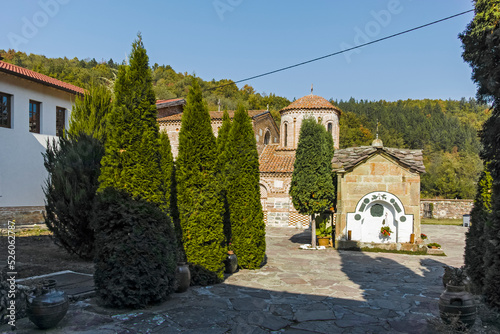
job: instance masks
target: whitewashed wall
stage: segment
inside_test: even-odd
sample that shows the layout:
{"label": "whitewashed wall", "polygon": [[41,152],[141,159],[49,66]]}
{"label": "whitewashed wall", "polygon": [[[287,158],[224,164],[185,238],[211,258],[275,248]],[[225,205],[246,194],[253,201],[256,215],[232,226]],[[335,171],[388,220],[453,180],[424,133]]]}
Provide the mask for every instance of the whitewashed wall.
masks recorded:
{"label": "whitewashed wall", "polygon": [[[66,123],[65,127],[67,130],[72,106],[75,98],[73,94],[0,72],[0,92],[11,94],[11,128],[0,128],[0,207],[37,206],[44,206],[44,198],[42,187],[47,177],[47,173],[44,167],[42,152],[45,152],[47,140],[57,139],[56,135],[56,107],[66,108]],[[40,134],[29,133],[29,100],[41,102],[40,127]]]}

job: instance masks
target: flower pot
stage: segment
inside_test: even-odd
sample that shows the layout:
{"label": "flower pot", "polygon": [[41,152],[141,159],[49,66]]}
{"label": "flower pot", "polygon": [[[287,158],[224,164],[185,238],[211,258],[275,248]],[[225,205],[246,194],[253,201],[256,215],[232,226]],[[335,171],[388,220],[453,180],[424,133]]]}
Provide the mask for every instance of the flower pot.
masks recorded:
{"label": "flower pot", "polygon": [[447,285],[445,290],[441,295],[439,301],[439,309],[442,320],[446,323],[450,323],[452,318],[458,316],[459,321],[461,322],[469,328],[474,324],[476,316],[476,306],[473,295],[466,291],[465,290],[465,286],[457,286]]}
{"label": "flower pot", "polygon": [[225,273],[231,274],[232,273],[236,272],[238,265],[237,256],[232,251],[228,251],[228,256],[224,262],[225,264]]}
{"label": "flower pot", "polygon": [[330,244],[330,237],[319,237],[317,238],[318,244],[319,246],[323,246],[328,247]]}
{"label": "flower pot", "polygon": [[30,298],[28,299],[27,308],[27,313],[28,317],[35,325],[41,329],[48,329],[56,326],[59,322],[66,314],[69,306],[69,301],[65,292],[56,289],[56,280],[45,280],[43,283],[42,294],[36,297]]}
{"label": "flower pot", "polygon": [[187,291],[190,285],[191,277],[190,272],[189,265],[184,262],[179,262],[177,266],[175,274],[176,284],[176,288],[175,292],[180,293]]}

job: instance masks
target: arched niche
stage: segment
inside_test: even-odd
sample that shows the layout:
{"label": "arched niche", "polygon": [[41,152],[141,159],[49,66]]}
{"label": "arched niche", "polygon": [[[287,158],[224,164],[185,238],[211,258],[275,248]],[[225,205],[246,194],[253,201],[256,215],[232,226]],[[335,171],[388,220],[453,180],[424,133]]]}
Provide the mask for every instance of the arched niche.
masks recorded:
{"label": "arched niche", "polygon": [[[406,215],[404,207],[400,199],[396,195],[386,192],[380,191],[369,193],[362,197],[357,203],[355,212],[347,213],[346,230],[351,232],[351,239],[363,242],[372,243],[394,243],[409,242],[413,229],[413,215]],[[383,226],[388,226],[392,232],[390,236],[385,236],[380,233]]]}

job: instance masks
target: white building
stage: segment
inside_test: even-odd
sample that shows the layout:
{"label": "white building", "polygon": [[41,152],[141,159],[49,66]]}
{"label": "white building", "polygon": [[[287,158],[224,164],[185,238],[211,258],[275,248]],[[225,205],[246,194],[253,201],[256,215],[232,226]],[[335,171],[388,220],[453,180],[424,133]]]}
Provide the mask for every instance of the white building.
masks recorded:
{"label": "white building", "polygon": [[48,176],[44,166],[42,153],[46,151],[47,141],[52,141],[62,129],[67,129],[71,109],[76,96],[84,94],[84,89],[15,65],[0,61],[0,224],[5,223],[7,219],[14,219],[20,211],[27,220],[31,213],[39,216],[44,206],[44,196],[42,187]]}

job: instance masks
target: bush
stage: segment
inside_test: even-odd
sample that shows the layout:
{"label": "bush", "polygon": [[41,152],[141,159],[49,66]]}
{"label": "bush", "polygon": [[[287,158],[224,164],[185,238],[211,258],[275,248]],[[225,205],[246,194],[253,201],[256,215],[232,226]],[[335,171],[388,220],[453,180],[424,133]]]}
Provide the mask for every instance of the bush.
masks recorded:
{"label": "bush", "polygon": [[155,205],[140,199],[134,199],[122,191],[109,188],[99,193],[95,213],[94,227],[96,232],[96,250],[94,279],[97,294],[102,304],[109,307],[126,308],[140,308],[164,301],[169,294],[174,290],[174,283],[177,258],[175,233],[169,217]]}
{"label": "bush", "polygon": [[104,152],[103,146],[98,140],[87,134],[81,133],[68,139],[60,137],[59,146],[55,142],[48,145],[44,158],[44,164],[49,174],[44,190],[46,201],[46,212],[44,216],[46,225],[53,234],[56,241],[70,253],[73,253],[84,259],[92,259],[94,251],[94,233],[90,226],[91,217],[96,191],[98,187],[98,179],[100,172],[100,162]]}

